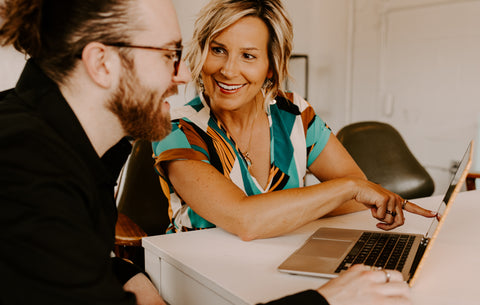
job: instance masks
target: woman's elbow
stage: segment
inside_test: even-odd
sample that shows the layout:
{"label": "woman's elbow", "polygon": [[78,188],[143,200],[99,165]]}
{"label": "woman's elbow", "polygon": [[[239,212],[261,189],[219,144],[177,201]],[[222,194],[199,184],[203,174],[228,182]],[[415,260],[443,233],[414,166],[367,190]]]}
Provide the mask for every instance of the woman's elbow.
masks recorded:
{"label": "woman's elbow", "polygon": [[246,241],[246,242],[254,240],[259,238],[258,234],[254,230],[246,228],[237,228],[237,230],[235,230],[234,234],[238,236],[242,241]]}
{"label": "woman's elbow", "polygon": [[260,238],[259,232],[257,228],[253,225],[248,223],[237,223],[236,225],[232,226],[228,229],[227,230],[231,232],[233,234],[237,236],[243,241],[251,241]]}

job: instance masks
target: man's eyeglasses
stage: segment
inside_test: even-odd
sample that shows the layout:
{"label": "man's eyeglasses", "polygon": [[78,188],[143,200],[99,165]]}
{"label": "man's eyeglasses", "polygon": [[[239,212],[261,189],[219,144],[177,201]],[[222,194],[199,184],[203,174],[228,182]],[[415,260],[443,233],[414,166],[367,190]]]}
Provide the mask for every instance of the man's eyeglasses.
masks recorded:
{"label": "man's eyeglasses", "polygon": [[182,53],[183,47],[175,48],[162,48],[158,47],[146,46],[132,45],[124,43],[110,43],[112,44],[107,44],[105,45],[116,47],[134,48],[151,50],[175,52],[174,58],[171,59],[173,59],[174,71],[174,76],[177,76],[182,55]]}

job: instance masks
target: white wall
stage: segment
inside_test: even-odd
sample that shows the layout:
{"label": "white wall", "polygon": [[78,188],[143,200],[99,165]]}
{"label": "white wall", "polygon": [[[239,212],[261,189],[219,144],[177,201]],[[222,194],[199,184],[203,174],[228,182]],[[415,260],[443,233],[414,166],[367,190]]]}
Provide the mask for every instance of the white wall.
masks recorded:
{"label": "white wall", "polygon": [[347,29],[348,23],[348,0],[286,0],[285,4],[291,16],[294,27],[294,53],[309,54],[309,101],[321,117],[337,132],[345,123],[346,76],[348,33]]}
{"label": "white wall", "polygon": [[25,63],[25,57],[20,53],[11,47],[4,47],[0,49],[0,91],[13,87],[16,83],[23,67]]}
{"label": "white wall", "polygon": [[[371,120],[378,120],[390,123],[401,132],[410,148],[433,177],[436,183],[436,193],[442,193],[450,178],[450,164],[459,160],[469,140],[475,138],[479,129],[480,109],[480,21],[480,1],[476,0],[355,0],[355,32],[353,48],[354,59],[353,72],[352,121]],[[479,159],[476,166],[480,169]]]}

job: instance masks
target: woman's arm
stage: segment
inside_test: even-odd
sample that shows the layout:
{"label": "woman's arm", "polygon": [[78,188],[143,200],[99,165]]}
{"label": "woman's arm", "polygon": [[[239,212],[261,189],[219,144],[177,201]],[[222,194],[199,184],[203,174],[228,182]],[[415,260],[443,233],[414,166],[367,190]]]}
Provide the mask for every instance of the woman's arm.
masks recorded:
{"label": "woman's arm", "polygon": [[325,181],[343,177],[354,177],[366,180],[366,176],[336,137],[336,136],[331,133],[329,139],[323,150],[308,169],[321,181]]}
{"label": "woman's arm", "polygon": [[376,207],[376,214],[391,226],[397,226],[403,223],[395,223],[385,212],[388,207],[393,208],[397,205],[401,207],[401,198],[377,185],[356,177],[333,179],[323,183],[302,188],[289,189],[252,196],[248,196],[232,182],[221,174],[212,166],[202,161],[184,160],[166,162],[169,178],[178,194],[200,216],[245,240],[273,237],[287,233],[313,220],[320,218],[341,205],[345,202],[354,199],[366,205]]}
{"label": "woman's arm", "polygon": [[[335,135],[331,134],[325,147],[309,168],[309,170],[316,178],[322,182],[343,177],[349,177],[367,180],[365,175],[344,147],[338,140]],[[355,201],[351,200],[346,202],[327,214],[327,216],[334,216],[365,210],[366,206]]]}

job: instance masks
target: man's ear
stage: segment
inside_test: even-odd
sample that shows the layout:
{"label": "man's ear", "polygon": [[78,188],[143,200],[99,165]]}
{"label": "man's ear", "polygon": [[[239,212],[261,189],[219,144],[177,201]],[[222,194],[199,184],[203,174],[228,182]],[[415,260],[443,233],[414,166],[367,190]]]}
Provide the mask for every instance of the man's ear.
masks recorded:
{"label": "man's ear", "polygon": [[119,57],[111,50],[109,50],[107,46],[101,43],[95,42],[91,42],[84,47],[82,54],[82,62],[88,74],[94,83],[106,89],[113,85],[117,73],[118,65]]}

